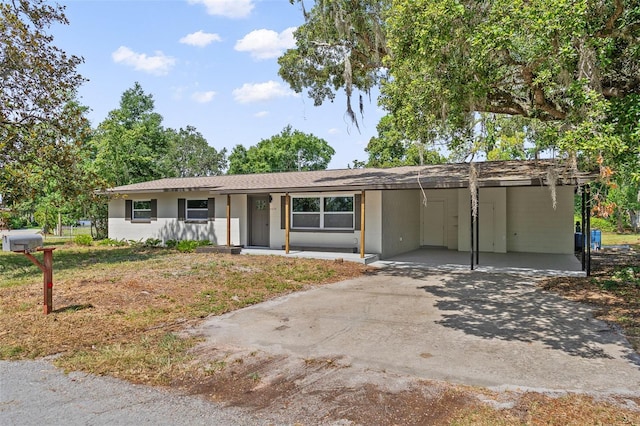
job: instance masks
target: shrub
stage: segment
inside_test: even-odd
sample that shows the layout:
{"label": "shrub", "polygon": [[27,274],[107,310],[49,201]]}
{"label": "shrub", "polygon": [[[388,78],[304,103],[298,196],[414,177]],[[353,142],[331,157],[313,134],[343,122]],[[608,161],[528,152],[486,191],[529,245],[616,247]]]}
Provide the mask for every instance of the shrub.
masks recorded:
{"label": "shrub", "polygon": [[190,240],[182,240],[184,241],[179,241],[176,246],[176,249],[181,252],[185,253],[189,253],[195,251],[195,250],[199,245],[198,241]]}
{"label": "shrub", "polygon": [[24,219],[19,217],[11,217],[9,220],[9,227],[12,229],[21,229],[27,226],[27,220]]}
{"label": "shrub", "polygon": [[212,244],[207,240],[183,240],[176,243],[176,249],[181,252],[194,252],[197,247],[202,246],[206,246]]}
{"label": "shrub", "polygon": [[177,247],[178,241],[176,240],[170,239],[165,242],[165,245],[166,247],[172,249]]}
{"label": "shrub", "polygon": [[[591,229],[598,229],[605,232],[615,232],[617,228],[615,224],[611,222],[607,219],[595,217],[591,217]],[[574,223],[577,221],[581,221],[581,217],[577,215],[574,218]]]}
{"label": "shrub", "polygon": [[98,242],[98,245],[102,246],[106,246],[119,247],[128,245],[128,243],[124,240],[117,240],[109,238],[105,238],[107,239],[103,239]]}
{"label": "shrub", "polygon": [[614,224],[608,220],[603,218],[591,218],[591,229],[600,229],[601,231],[610,232],[616,232],[617,228],[615,224]]}
{"label": "shrub", "polygon": [[149,248],[158,247],[162,244],[162,240],[153,238],[149,238],[143,242],[143,247]]}
{"label": "shrub", "polygon": [[91,246],[93,241],[93,239],[90,235],[84,234],[80,234],[82,235],[76,235],[74,239],[74,242],[79,245],[86,246]]}

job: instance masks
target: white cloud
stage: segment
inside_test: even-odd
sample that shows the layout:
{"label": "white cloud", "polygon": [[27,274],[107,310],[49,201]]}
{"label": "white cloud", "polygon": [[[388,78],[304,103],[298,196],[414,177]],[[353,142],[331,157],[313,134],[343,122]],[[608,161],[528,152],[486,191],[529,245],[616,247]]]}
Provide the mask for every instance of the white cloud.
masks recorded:
{"label": "white cloud", "polygon": [[248,103],[272,100],[278,98],[298,95],[296,93],[286,88],[278,82],[270,80],[270,81],[263,83],[255,83],[257,84],[246,83],[240,88],[233,90],[233,95],[235,100],[240,103]]}
{"label": "white cloud", "polygon": [[264,118],[268,116],[269,114],[269,112],[267,111],[260,111],[253,115],[257,118]]}
{"label": "white cloud", "polygon": [[120,46],[117,50],[112,53],[112,58],[114,62],[124,64],[132,67],[136,70],[145,72],[156,75],[167,75],[176,62],[175,58],[166,55],[160,51],[156,51],[154,56],[148,56],[143,53],[137,53],[124,46]]}
{"label": "white cloud", "polygon": [[220,42],[221,38],[218,34],[212,33],[206,33],[201,30],[197,31],[197,32],[189,34],[186,36],[181,38],[178,42],[185,44],[198,47],[204,47],[210,44],[215,41]]}
{"label": "white cloud", "polygon": [[214,91],[207,91],[205,92],[194,92],[191,96],[191,98],[195,101],[199,103],[207,103],[213,100],[213,99],[217,93]]}
{"label": "white cloud", "polygon": [[254,8],[253,0],[187,0],[191,4],[203,4],[206,8],[208,14],[222,16],[230,18],[243,18],[248,16]]}
{"label": "white cloud", "polygon": [[285,50],[295,47],[295,40],[293,34],[297,27],[290,27],[279,33],[271,30],[261,29],[252,31],[236,42],[235,50],[245,52],[250,52],[251,56],[256,59],[267,59],[279,57]]}
{"label": "white cloud", "polygon": [[328,133],[332,135],[341,133],[340,129],[336,128],[330,128],[328,131]]}

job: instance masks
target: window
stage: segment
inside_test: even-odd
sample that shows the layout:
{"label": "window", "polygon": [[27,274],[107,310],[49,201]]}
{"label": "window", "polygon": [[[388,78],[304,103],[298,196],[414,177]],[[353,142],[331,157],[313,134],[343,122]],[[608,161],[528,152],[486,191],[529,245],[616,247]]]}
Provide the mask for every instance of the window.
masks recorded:
{"label": "window", "polygon": [[327,197],[292,197],[292,228],[305,229],[325,229],[348,230],[354,229],[354,196],[329,196]]}
{"label": "window", "polygon": [[151,200],[146,200],[144,201],[133,201],[133,205],[132,218],[134,220],[151,220]]}
{"label": "window", "polygon": [[186,220],[208,220],[208,200],[204,199],[205,200],[186,200]]}
{"label": "window", "polygon": [[178,198],[178,208],[177,217],[178,221],[185,221],[191,223],[202,223],[215,220],[215,198],[201,199],[192,199],[188,200],[183,198]]}
{"label": "window", "polygon": [[126,199],[125,204],[124,218],[127,221],[146,223],[157,220],[157,199],[145,200],[134,200]]}

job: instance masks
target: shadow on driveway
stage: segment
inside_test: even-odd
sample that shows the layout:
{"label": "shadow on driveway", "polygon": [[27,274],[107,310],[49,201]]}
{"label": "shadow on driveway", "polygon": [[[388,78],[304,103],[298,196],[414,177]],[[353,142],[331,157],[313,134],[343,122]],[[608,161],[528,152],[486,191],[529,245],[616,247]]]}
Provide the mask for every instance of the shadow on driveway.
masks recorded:
{"label": "shadow on driveway", "polygon": [[382,269],[370,275],[293,294],[207,320],[193,332],[206,338],[206,345],[285,354],[305,359],[342,359],[355,373],[374,370],[462,384],[504,388],[633,394],[640,394],[640,362],[625,338],[607,324],[593,318],[592,308],[535,288],[535,279],[526,276],[477,272],[438,271],[416,267]]}

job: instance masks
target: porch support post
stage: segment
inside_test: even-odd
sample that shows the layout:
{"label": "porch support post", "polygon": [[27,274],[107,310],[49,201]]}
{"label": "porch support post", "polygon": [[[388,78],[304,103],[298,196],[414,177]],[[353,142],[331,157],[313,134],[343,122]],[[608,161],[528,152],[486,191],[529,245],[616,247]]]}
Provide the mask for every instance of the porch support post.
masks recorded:
{"label": "porch support post", "polygon": [[229,248],[231,245],[231,198],[230,194],[227,194],[226,216],[227,222],[226,243],[226,244]]}
{"label": "porch support post", "polygon": [[589,276],[591,275],[591,199],[590,186],[588,183],[586,186],[586,209],[585,213],[586,217],[586,243],[587,247],[586,264],[586,275]]}
{"label": "porch support post", "polygon": [[473,201],[473,197],[470,197],[470,254],[471,260],[470,262],[471,270],[474,270],[474,222]]}
{"label": "porch support post", "polygon": [[361,195],[360,204],[360,219],[361,223],[360,230],[360,258],[365,258],[365,190],[362,190]]}
{"label": "porch support post", "polygon": [[289,255],[290,247],[290,196],[287,192],[285,195],[285,253]]}
{"label": "porch support post", "polygon": [[585,248],[586,240],[586,232],[585,234],[586,226],[586,213],[585,215],[586,207],[586,185],[582,185],[581,190],[582,188],[581,195],[581,221],[582,219],[581,226],[581,251],[582,271],[586,271],[586,246]]}
{"label": "porch support post", "polygon": [[476,224],[475,228],[476,234],[476,252],[475,250],[476,258],[476,265],[479,265],[479,245],[480,241],[479,236],[479,212],[480,208],[479,191],[479,187],[477,188],[476,197],[477,202],[476,219]]}

